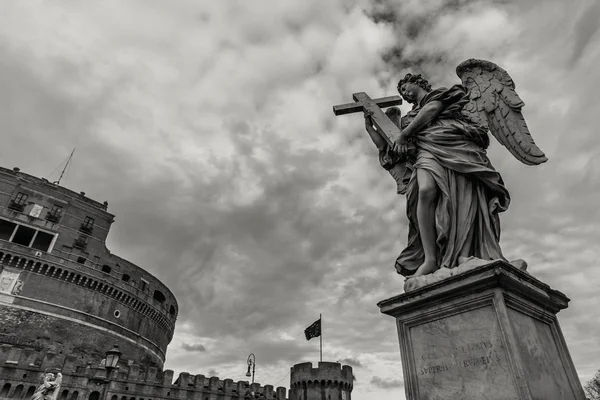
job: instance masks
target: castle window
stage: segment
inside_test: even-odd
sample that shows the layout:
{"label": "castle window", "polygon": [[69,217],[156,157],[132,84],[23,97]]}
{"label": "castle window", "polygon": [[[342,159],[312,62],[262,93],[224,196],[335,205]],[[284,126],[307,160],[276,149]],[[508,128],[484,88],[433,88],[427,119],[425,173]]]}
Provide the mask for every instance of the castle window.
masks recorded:
{"label": "castle window", "polygon": [[130,277],[128,274],[123,274],[122,276],[122,280],[125,282],[129,282],[131,278]]}
{"label": "castle window", "polygon": [[25,205],[27,201],[28,197],[28,194],[25,194],[21,192],[19,192],[16,197],[14,201],[16,204],[21,205]]}
{"label": "castle window", "polygon": [[158,302],[163,303],[165,302],[166,298],[164,294],[158,290],[155,290],[154,293],[153,298],[158,301]]}
{"label": "castle window", "polygon": [[33,395],[35,391],[36,387],[34,386],[30,386],[25,396],[25,399],[30,399]]}
{"label": "castle window", "polygon": [[83,233],[91,234],[93,230],[94,223],[94,219],[90,217],[86,217],[84,221],[81,225],[80,227],[80,231],[85,232]]}
{"label": "castle window", "polygon": [[71,396],[70,400],[78,400],[78,391],[74,391]]}
{"label": "castle window", "polygon": [[3,387],[1,391],[0,392],[0,397],[4,397],[4,398],[8,397],[8,393],[11,387],[11,385],[10,383],[6,383]]}
{"label": "castle window", "polygon": [[51,211],[48,212],[46,216],[46,220],[56,223],[59,221],[62,214],[63,207],[62,206],[54,205]]}
{"label": "castle window", "polygon": [[55,235],[32,228],[1,219],[0,220],[0,239],[12,242],[24,246],[43,251],[48,251],[54,239]]}
{"label": "castle window", "polygon": [[170,314],[173,315],[175,314],[175,307],[172,305],[171,304],[169,311]]}
{"label": "castle window", "polygon": [[102,270],[103,274],[104,273],[110,274],[111,272],[111,267],[107,265],[103,265],[101,270]]}
{"label": "castle window", "polygon": [[143,293],[146,290],[148,282],[142,278],[141,279],[140,285],[140,289]]}
{"label": "castle window", "polygon": [[20,384],[15,389],[11,397],[13,398],[20,399],[21,396],[24,388],[24,386]]}
{"label": "castle window", "polygon": [[27,204],[28,196],[27,194],[20,192],[19,192],[15,198],[15,199],[11,201],[8,207],[11,209],[22,212],[26,204]]}
{"label": "castle window", "polygon": [[15,234],[14,235],[12,242],[20,245],[29,247],[36,232],[36,230],[22,225],[19,225]]}
{"label": "castle window", "polygon": [[82,264],[82,265],[85,264],[86,260],[86,258],[85,257],[81,257],[81,256],[77,258],[77,263]]}
{"label": "castle window", "polygon": [[83,235],[81,235],[76,239],[74,240],[73,247],[83,250],[85,250],[87,246],[87,237]]}
{"label": "castle window", "polygon": [[62,391],[61,395],[60,400],[67,400],[69,391],[65,389],[65,390]]}
{"label": "castle window", "polygon": [[9,241],[12,236],[14,231],[17,226],[17,224],[1,219],[0,220],[0,239],[4,240]]}
{"label": "castle window", "polygon": [[32,243],[31,248],[38,250],[44,251],[48,251],[52,242],[54,238],[54,235],[45,232],[39,231],[38,231],[36,236]]}
{"label": "castle window", "polygon": [[91,392],[88,398],[88,400],[99,400],[100,396],[100,393],[98,391],[95,391]]}

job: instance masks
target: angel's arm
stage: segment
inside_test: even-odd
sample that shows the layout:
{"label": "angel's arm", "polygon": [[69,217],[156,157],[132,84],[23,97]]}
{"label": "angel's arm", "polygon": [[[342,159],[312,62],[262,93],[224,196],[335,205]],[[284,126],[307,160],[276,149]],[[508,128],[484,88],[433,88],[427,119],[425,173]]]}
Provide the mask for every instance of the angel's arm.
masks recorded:
{"label": "angel's arm", "polygon": [[431,101],[422,108],[415,117],[406,128],[400,133],[406,138],[417,133],[431,123],[443,110],[443,106],[442,102],[438,101]]}

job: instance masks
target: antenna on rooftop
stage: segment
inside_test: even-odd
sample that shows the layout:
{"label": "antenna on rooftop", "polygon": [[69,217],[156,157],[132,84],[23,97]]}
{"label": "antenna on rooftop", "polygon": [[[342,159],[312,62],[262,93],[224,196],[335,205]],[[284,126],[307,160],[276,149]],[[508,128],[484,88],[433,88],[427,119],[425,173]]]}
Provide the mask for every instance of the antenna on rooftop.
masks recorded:
{"label": "antenna on rooftop", "polygon": [[61,180],[63,176],[67,170],[72,160],[72,158],[76,148],[74,148],[70,154],[62,171],[58,180],[52,183],[59,185]]}

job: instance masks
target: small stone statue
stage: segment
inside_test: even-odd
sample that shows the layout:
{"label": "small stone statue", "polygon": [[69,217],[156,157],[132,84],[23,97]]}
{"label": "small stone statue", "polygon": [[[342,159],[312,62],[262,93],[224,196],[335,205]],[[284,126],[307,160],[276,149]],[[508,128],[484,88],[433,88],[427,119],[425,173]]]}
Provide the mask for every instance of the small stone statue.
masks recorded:
{"label": "small stone statue", "polygon": [[18,280],[13,288],[12,293],[14,295],[18,295],[20,294],[23,287],[23,282],[22,280]]}
{"label": "small stone statue", "polygon": [[471,59],[460,64],[456,71],[463,83],[449,88],[432,89],[428,81],[420,75],[408,74],[399,81],[397,88],[401,96],[414,107],[402,119],[397,108],[387,110],[386,115],[401,131],[392,143],[378,128],[382,124],[373,120],[373,113],[365,109],[365,127],[379,151],[380,164],[396,179],[398,193],[406,194],[407,214],[409,225],[408,244],[397,259],[395,265],[397,272],[407,277],[413,277],[430,274],[441,268],[455,268],[466,260],[505,260],[499,245],[500,237],[499,214],[509,208],[510,196],[499,173],[493,167],[486,153],[489,142],[488,131],[520,161],[528,165],[537,165],[547,161],[546,155],[534,143],[521,112],[524,104],[516,92],[514,83],[506,71],[489,61]]}
{"label": "small stone statue", "polygon": [[56,376],[52,373],[45,373],[42,377],[42,383],[36,390],[32,396],[30,400],[56,400],[61,386],[62,379],[62,375],[59,371]]}

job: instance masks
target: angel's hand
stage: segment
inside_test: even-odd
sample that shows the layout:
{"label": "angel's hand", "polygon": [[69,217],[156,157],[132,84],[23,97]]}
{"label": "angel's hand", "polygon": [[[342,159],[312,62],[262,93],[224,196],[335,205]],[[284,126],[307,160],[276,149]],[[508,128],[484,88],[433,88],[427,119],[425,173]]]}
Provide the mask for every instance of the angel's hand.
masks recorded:
{"label": "angel's hand", "polygon": [[408,151],[408,135],[401,133],[399,137],[394,141],[393,148],[394,151],[399,154],[406,155]]}

